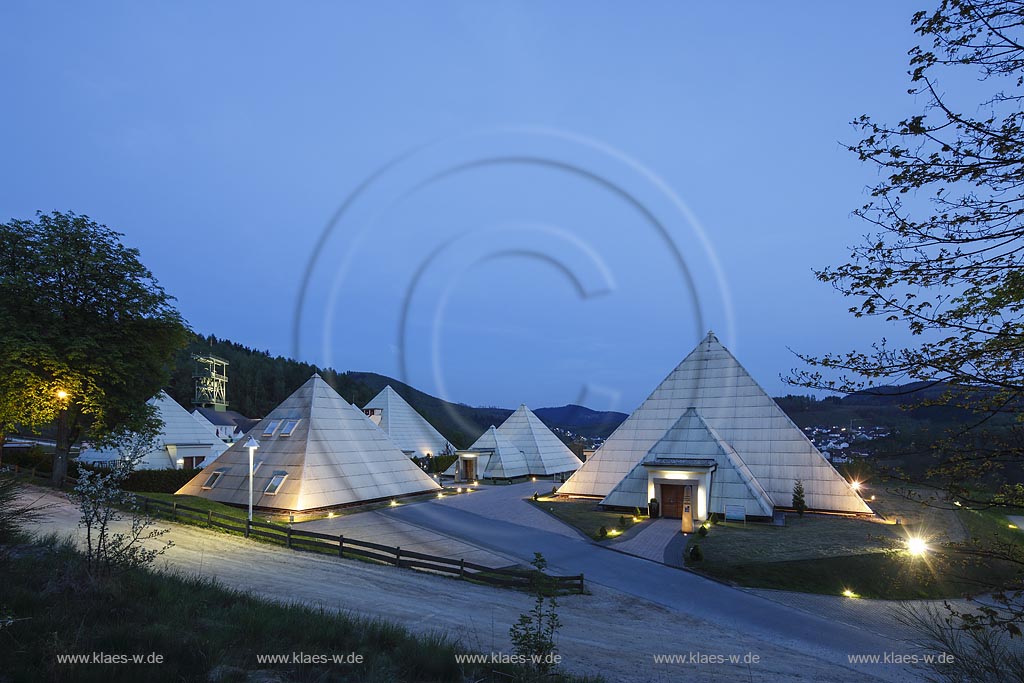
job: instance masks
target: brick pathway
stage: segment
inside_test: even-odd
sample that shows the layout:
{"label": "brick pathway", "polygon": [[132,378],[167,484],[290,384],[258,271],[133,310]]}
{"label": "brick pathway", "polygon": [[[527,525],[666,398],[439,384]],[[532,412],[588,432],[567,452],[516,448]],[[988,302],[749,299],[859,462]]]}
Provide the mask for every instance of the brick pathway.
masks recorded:
{"label": "brick pathway", "polygon": [[676,519],[661,518],[648,523],[646,527],[634,536],[613,542],[608,546],[620,551],[660,563],[664,563],[665,550],[669,543],[680,534],[680,521]]}

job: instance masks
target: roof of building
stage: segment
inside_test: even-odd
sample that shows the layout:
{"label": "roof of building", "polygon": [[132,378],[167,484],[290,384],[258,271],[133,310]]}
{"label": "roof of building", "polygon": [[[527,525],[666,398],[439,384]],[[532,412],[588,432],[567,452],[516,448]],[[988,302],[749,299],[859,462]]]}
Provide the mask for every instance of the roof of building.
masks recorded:
{"label": "roof of building", "polygon": [[[254,506],[297,511],[336,506],[436,490],[440,487],[414,463],[356,407],[348,403],[315,373],[309,380],[259,422],[249,435],[260,443],[254,459],[259,465],[254,477]],[[244,504],[248,501],[248,450],[245,438],[235,443],[180,490],[180,494],[197,495],[227,503]]]}
{"label": "roof of building", "polygon": [[529,474],[542,476],[575,471],[582,465],[582,461],[523,403],[514,413],[507,418],[496,431],[520,450],[525,456]]}
{"label": "roof of building", "polygon": [[195,407],[192,413],[197,413],[201,415],[212,424],[216,426],[235,426],[243,433],[247,432],[260,421],[257,419],[249,418],[236,411],[227,410],[219,411],[213,408],[203,407]]}
{"label": "roof of building", "polygon": [[484,472],[484,476],[491,478],[505,479],[526,476],[530,473],[524,453],[507,439],[492,425],[477,440],[468,450],[490,451]]}
{"label": "roof of building", "polygon": [[444,451],[448,446],[448,441],[424,418],[409,405],[389,384],[375,397],[364,406],[364,409],[381,409],[381,418],[379,426],[402,450],[419,456],[436,455]]}
{"label": "roof of building", "polygon": [[795,479],[802,479],[808,508],[868,514],[870,509],[845,480],[712,333],[708,334],[692,352],[665,378],[645,401],[629,416],[575,474],[559,489],[559,493],[607,497],[668,433],[691,407],[716,436],[716,440],[734,452],[775,506],[790,506]]}

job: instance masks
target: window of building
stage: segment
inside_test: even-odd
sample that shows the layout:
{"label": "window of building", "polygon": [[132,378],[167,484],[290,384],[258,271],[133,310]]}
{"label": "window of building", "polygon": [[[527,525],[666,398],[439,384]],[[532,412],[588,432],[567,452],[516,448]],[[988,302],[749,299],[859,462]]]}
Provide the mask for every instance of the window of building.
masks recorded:
{"label": "window of building", "polygon": [[280,420],[270,420],[265,427],[262,434],[265,437],[269,437],[274,435],[279,426],[281,422]]}
{"label": "window of building", "polygon": [[202,487],[204,489],[212,489],[217,485],[227,470],[225,469],[217,469],[210,475]]}
{"label": "window of building", "polygon": [[270,482],[263,493],[269,495],[277,495],[281,487],[288,476],[286,472],[275,472]]}
{"label": "window of building", "polygon": [[299,424],[300,420],[296,419],[294,420],[285,420],[282,427],[280,435],[284,437],[291,436],[294,431]]}

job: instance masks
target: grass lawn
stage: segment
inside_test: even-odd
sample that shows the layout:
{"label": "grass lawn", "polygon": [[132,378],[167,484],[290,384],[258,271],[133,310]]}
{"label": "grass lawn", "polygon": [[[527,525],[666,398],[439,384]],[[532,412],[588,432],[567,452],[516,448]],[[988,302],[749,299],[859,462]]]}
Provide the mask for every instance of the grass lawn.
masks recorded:
{"label": "grass lawn", "polygon": [[[611,512],[600,510],[595,501],[573,501],[542,496],[537,501],[530,499],[531,503],[556,517],[567,524],[579,530],[594,540],[603,540],[614,537],[633,526],[633,515],[617,512]],[[603,527],[610,533],[607,537],[602,537],[599,530]],[[625,529],[620,527],[620,522],[624,516],[626,521]]]}
{"label": "grass lawn", "polygon": [[[308,513],[296,513],[292,515],[285,513],[274,513],[258,509],[254,509],[254,519],[283,525],[289,523],[294,517],[294,522],[303,522],[326,518],[330,516],[342,516],[391,507],[391,501],[381,501],[379,502],[339,509],[331,511],[320,510]],[[170,503],[177,503],[205,511],[209,510],[245,521],[248,513],[247,508],[228,505],[197,496],[168,493],[140,491],[138,495]],[[398,499],[399,505],[425,501],[436,497],[438,493],[427,493]],[[453,487],[444,489],[443,495],[472,495],[469,487]]]}
{"label": "grass lawn", "polygon": [[[242,520],[247,518],[247,509],[230,506],[219,502],[196,496],[186,495],[178,495],[170,493],[150,492],[138,492],[138,495],[170,503],[176,503],[203,510],[204,512],[208,510]],[[269,516],[264,512],[256,511],[253,518],[265,519]]]}
{"label": "grass lawn", "polygon": [[[3,678],[18,681],[181,681],[212,680],[364,681],[370,683],[398,681],[525,681],[521,666],[456,664],[455,654],[467,651],[459,643],[444,635],[417,635],[398,624],[349,616],[307,606],[283,605],[224,588],[209,580],[139,570],[105,577],[87,576],[82,557],[70,547],[52,539],[39,544],[0,546],[4,578],[0,599],[0,659],[3,663]],[[58,663],[58,656],[97,653],[146,656],[155,653],[163,658],[162,664]],[[289,655],[296,652],[327,657],[360,654],[362,663],[258,663],[257,654]],[[583,679],[558,676],[546,680],[570,682]]]}
{"label": "grass lawn", "polygon": [[[962,509],[938,510],[887,493],[870,504],[888,519],[788,514],[785,527],[756,524],[715,524],[705,539],[693,536],[689,545],[699,543],[705,560],[686,563],[690,568],[719,579],[746,586],[834,594],[850,590],[862,597],[897,599],[957,597],[991,589],[994,585],[1005,585],[1017,579],[1017,570],[1012,565],[988,560],[981,563],[958,551],[957,544],[971,538],[997,538],[1003,542],[1024,543],[1024,535],[1010,528],[1003,513]],[[930,550],[921,557],[913,557],[905,550],[907,537],[916,534],[926,539]]]}

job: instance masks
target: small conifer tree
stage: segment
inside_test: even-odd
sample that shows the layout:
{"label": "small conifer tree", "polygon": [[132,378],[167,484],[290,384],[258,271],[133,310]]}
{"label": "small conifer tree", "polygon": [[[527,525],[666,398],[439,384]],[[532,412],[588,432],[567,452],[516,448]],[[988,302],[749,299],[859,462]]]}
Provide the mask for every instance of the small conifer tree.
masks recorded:
{"label": "small conifer tree", "polygon": [[804,493],[804,488],[801,480],[797,479],[794,484],[792,500],[792,507],[797,511],[798,515],[802,517],[807,508]]}

